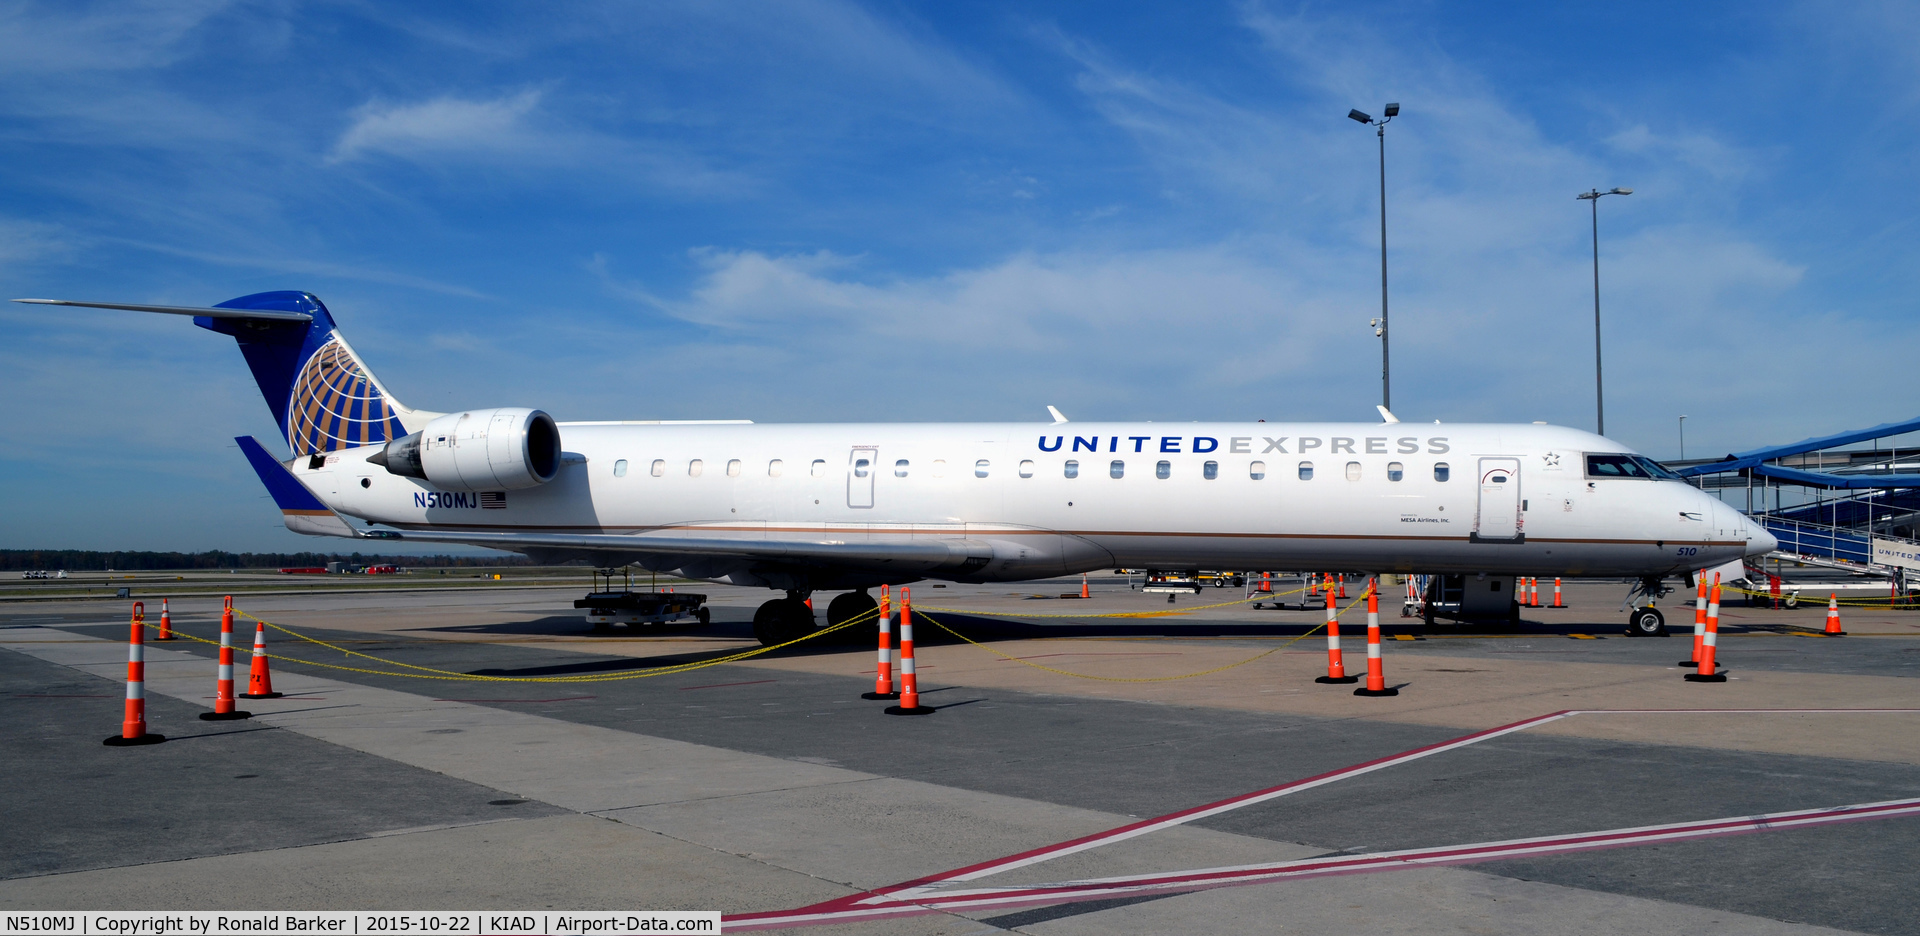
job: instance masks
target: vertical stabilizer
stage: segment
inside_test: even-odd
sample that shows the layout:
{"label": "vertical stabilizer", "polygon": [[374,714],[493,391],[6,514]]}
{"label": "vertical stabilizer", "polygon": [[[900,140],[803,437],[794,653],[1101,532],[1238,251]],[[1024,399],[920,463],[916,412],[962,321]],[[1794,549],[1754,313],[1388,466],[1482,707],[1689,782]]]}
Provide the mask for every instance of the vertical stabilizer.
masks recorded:
{"label": "vertical stabilizer", "polygon": [[367,445],[383,444],[424,426],[435,414],[419,414],[394,400],[337,332],[329,311],[315,296],[301,291],[273,291],[241,297],[218,304],[213,308],[302,313],[312,318],[309,322],[197,315],[195,322],[202,327],[235,338],[295,458]]}

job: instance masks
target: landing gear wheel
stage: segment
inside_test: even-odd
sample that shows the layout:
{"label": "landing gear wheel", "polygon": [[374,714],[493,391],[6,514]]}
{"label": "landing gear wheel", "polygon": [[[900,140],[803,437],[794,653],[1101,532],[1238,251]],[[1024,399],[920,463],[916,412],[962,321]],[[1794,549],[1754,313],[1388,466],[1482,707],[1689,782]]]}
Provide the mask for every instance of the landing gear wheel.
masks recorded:
{"label": "landing gear wheel", "polygon": [[1655,608],[1637,608],[1631,613],[1626,633],[1630,636],[1639,637],[1665,637],[1669,635],[1664,622],[1664,616]]}
{"label": "landing gear wheel", "polygon": [[773,646],[789,642],[804,636],[813,629],[812,612],[801,599],[773,599],[762,604],[756,611],[753,623],[754,636],[764,646]]}
{"label": "landing gear wheel", "polygon": [[869,594],[863,591],[853,591],[836,596],[828,605],[826,613],[827,626],[832,627],[864,615],[868,619],[831,637],[841,643],[872,644],[877,643],[878,625],[876,611],[878,606],[876,600]]}

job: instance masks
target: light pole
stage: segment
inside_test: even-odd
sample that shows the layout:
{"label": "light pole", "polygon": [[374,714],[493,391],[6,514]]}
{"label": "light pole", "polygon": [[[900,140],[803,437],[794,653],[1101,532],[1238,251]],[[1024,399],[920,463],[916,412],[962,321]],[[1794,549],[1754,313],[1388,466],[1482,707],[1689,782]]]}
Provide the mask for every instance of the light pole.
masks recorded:
{"label": "light pole", "polygon": [[1349,118],[1366,125],[1376,126],[1379,143],[1379,176],[1380,198],[1382,313],[1375,326],[1375,332],[1382,342],[1382,356],[1383,408],[1390,410],[1390,371],[1388,311],[1385,180],[1384,161],[1384,127],[1393,118],[1400,114],[1399,103],[1387,103],[1383,117],[1378,120],[1356,109],[1350,111]]}
{"label": "light pole", "polygon": [[1604,193],[1596,189],[1577,195],[1578,199],[1589,201],[1592,208],[1594,303],[1594,319],[1595,323],[1597,434],[1604,435],[1604,410],[1603,377],[1601,350],[1600,303],[1597,239],[1597,203],[1599,198],[1609,195],[1632,195],[1632,189],[1616,187]]}
{"label": "light pole", "polygon": [[1689,416],[1682,414],[1678,418],[1680,453],[1680,460],[1685,461],[1684,428],[1684,421]]}

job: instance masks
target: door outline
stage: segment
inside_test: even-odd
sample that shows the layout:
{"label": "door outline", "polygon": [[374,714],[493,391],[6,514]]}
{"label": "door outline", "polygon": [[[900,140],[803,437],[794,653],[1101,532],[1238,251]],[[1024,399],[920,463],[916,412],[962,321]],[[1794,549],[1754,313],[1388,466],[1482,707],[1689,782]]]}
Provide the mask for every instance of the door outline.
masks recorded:
{"label": "door outline", "polygon": [[1524,543],[1524,503],[1521,490],[1521,460],[1516,457],[1483,457],[1478,460],[1476,513],[1474,527],[1469,537],[1470,542],[1479,543],[1510,544]]}
{"label": "door outline", "polygon": [[871,509],[874,505],[874,487],[879,463],[876,446],[855,446],[850,451],[847,476],[847,507],[859,509]]}

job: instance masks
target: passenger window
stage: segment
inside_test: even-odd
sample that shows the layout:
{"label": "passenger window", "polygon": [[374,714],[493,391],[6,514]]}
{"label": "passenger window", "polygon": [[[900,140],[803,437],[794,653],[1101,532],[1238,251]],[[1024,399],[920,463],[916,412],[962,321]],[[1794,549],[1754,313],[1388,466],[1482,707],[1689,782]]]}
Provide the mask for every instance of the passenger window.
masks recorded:
{"label": "passenger window", "polygon": [[1207,480],[1214,480],[1218,478],[1218,461],[1208,461],[1203,464],[1203,478]]}
{"label": "passenger window", "polygon": [[1356,461],[1354,462],[1348,462],[1345,467],[1345,474],[1348,481],[1360,481],[1362,474],[1362,468],[1360,463]]}
{"label": "passenger window", "polygon": [[860,458],[855,460],[853,467],[853,473],[856,478],[864,478],[868,476],[871,463],[867,458]]}
{"label": "passenger window", "polygon": [[704,465],[703,460],[699,459],[694,459],[689,462],[688,475],[691,477],[697,477],[702,474]]}
{"label": "passenger window", "polygon": [[1312,462],[1308,461],[1303,461],[1298,464],[1298,479],[1305,481],[1312,480],[1314,472],[1314,467]]}
{"label": "passenger window", "polygon": [[937,459],[932,462],[932,468],[931,473],[934,478],[943,478],[945,474],[947,463],[941,459]]}
{"label": "passenger window", "polygon": [[650,474],[654,477],[663,477],[666,463],[664,459],[655,459],[651,465]]}
{"label": "passenger window", "polygon": [[1033,476],[1035,463],[1030,460],[1024,460],[1019,463],[1018,470],[1019,476],[1023,478],[1029,478]]}
{"label": "passenger window", "polygon": [[1267,467],[1264,461],[1252,461],[1249,466],[1249,477],[1253,480],[1261,480],[1266,477]]}
{"label": "passenger window", "polygon": [[821,459],[816,459],[811,462],[810,470],[811,476],[817,478],[824,477],[826,469],[826,462]]}
{"label": "passenger window", "polygon": [[989,476],[990,461],[986,459],[981,459],[976,461],[974,472],[976,478],[985,478]]}
{"label": "passenger window", "polygon": [[1064,464],[1064,477],[1068,479],[1074,479],[1078,477],[1080,464],[1077,460],[1067,460]]}
{"label": "passenger window", "polygon": [[727,462],[726,473],[728,477],[737,477],[741,474],[742,466],[742,461],[738,459],[732,459]]}
{"label": "passenger window", "polygon": [[1162,460],[1156,463],[1156,478],[1164,480],[1170,478],[1170,461]]}
{"label": "passenger window", "polygon": [[1390,462],[1387,467],[1387,477],[1390,482],[1399,482],[1403,480],[1404,476],[1404,467],[1403,463],[1397,462]]}
{"label": "passenger window", "polygon": [[628,463],[626,459],[616,460],[613,469],[613,477],[625,477],[628,469]]}
{"label": "passenger window", "polygon": [[784,464],[782,459],[772,459],[768,465],[768,477],[780,477],[783,473]]}
{"label": "passenger window", "polygon": [[901,459],[896,461],[894,468],[894,476],[903,478],[908,476],[909,466],[909,460],[905,459]]}
{"label": "passenger window", "polygon": [[1450,474],[1449,464],[1442,462],[1434,464],[1434,480],[1438,482],[1445,482],[1449,480]]}
{"label": "passenger window", "polygon": [[1120,479],[1124,477],[1125,469],[1125,464],[1123,460],[1115,460],[1110,463],[1110,477],[1116,479]]}

